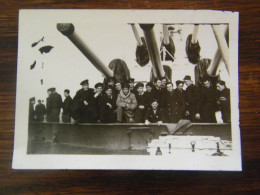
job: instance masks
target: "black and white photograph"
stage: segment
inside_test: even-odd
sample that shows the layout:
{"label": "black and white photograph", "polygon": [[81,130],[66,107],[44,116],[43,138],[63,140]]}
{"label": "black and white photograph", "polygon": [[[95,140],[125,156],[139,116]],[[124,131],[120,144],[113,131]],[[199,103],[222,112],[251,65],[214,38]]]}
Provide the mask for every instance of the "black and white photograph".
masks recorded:
{"label": "black and white photograph", "polygon": [[213,170],[242,171],[238,99],[238,13],[206,10],[19,10],[19,24],[15,136],[13,163],[13,169],[125,169],[158,170]]}

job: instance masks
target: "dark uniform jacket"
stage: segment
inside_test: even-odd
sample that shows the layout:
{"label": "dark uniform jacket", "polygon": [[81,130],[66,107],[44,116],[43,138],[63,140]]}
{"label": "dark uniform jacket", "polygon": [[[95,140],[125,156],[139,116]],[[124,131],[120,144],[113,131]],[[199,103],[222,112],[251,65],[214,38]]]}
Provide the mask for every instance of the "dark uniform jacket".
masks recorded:
{"label": "dark uniform jacket", "polygon": [[47,99],[47,103],[46,107],[47,111],[47,121],[50,122],[59,122],[59,116],[62,105],[62,99],[60,94],[56,93],[52,93]]}
{"label": "dark uniform jacket", "polygon": [[95,122],[98,121],[100,121],[100,114],[101,102],[102,98],[104,95],[104,93],[99,94],[98,96],[94,97],[94,107],[95,111],[94,113],[95,117],[93,118],[95,118]]}
{"label": "dark uniform jacket", "polygon": [[182,96],[181,92],[177,91],[178,90],[174,90],[171,92],[167,92],[164,97],[163,102],[164,103],[163,105],[165,121],[169,123],[176,123],[183,117],[185,110],[185,101],[183,97]]}
{"label": "dark uniform jacket", "polygon": [[30,103],[29,106],[29,120],[30,122],[34,122],[35,120],[35,115],[34,104]]}
{"label": "dark uniform jacket", "polygon": [[155,87],[154,86],[153,91],[154,99],[155,97],[158,101],[160,109],[162,106],[162,101],[165,91],[164,89],[158,89]]}
{"label": "dark uniform jacket", "polygon": [[189,115],[192,122],[196,122],[196,121],[195,117],[196,113],[200,113],[200,93],[199,89],[196,85],[192,84],[186,88],[186,100],[187,110],[189,111]]}
{"label": "dark uniform jacket", "polygon": [[[79,122],[93,122],[94,118],[93,120],[94,114],[93,116],[94,110],[94,90],[91,88],[87,89],[86,91],[82,89],[78,90],[76,94],[73,99],[71,108],[72,112],[72,116],[75,120],[79,120]],[[84,101],[87,101],[88,105],[86,105],[85,106]]]}
{"label": "dark uniform jacket", "polygon": [[[223,122],[228,123],[230,123],[230,89],[226,88],[222,91],[217,91],[216,95],[217,99],[220,103],[219,111],[220,110],[222,114],[222,116]],[[221,101],[220,99],[221,97],[224,97],[228,100],[224,101]]]}
{"label": "dark uniform jacket", "polygon": [[151,106],[151,104],[154,98],[155,98],[154,95],[154,91],[152,90],[151,92],[147,92],[146,90],[145,94],[146,104],[145,102],[146,108],[152,107]]}
{"label": "dark uniform jacket", "polygon": [[44,104],[37,104],[35,110],[36,117],[36,121],[41,122],[43,122],[44,118],[44,114],[46,113],[46,109]]}
{"label": "dark uniform jacket", "polygon": [[[102,97],[100,103],[100,121],[104,123],[111,123],[116,122],[116,111],[115,113],[116,107],[116,103],[117,97],[114,95],[113,95],[109,97],[105,92]],[[107,105],[108,103],[112,106],[113,107],[111,107]]]}
{"label": "dark uniform jacket", "polygon": [[70,114],[71,112],[72,98],[69,96],[67,96],[64,101],[62,105],[63,110],[63,114]]}
{"label": "dark uniform jacket", "polygon": [[152,123],[157,123],[158,121],[162,121],[162,110],[158,108],[156,108],[158,109],[154,111],[152,108],[148,108],[146,112],[145,119],[146,120],[147,120]]}
{"label": "dark uniform jacket", "polygon": [[[138,123],[143,123],[144,121],[144,119],[147,107],[147,97],[145,93],[144,93],[141,95],[140,96],[137,92],[136,96],[137,104],[137,108],[135,112],[135,122]],[[145,107],[142,109],[141,109],[138,107],[142,105],[143,106]]]}
{"label": "dark uniform jacket", "polygon": [[199,104],[201,105],[200,112],[202,122],[211,123],[216,123],[215,110],[216,112],[216,95],[215,90],[211,87],[209,88],[201,87],[200,92],[201,103]]}

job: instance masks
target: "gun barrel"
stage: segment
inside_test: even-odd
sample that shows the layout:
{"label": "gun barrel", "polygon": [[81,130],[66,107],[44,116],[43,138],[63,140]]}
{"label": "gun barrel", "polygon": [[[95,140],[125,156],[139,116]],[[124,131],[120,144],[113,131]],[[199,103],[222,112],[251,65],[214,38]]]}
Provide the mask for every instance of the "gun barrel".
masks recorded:
{"label": "gun barrel", "polygon": [[149,55],[152,63],[154,75],[157,79],[158,78],[165,76],[165,73],[163,68],[161,64],[160,56],[159,51],[155,37],[154,30],[153,31],[154,24],[140,24],[140,26],[142,29],[143,30],[147,46]]}
{"label": "gun barrel", "polygon": [[58,23],[57,25],[57,29],[65,36],[69,38],[70,40],[82,53],[105,77],[111,77],[113,76],[113,72],[106,66],[104,64],[95,54],[91,49],[78,35],[75,31],[75,28],[73,24],[71,23]]}
{"label": "gun barrel", "polygon": [[[219,38],[223,36],[221,34],[219,31],[218,27],[213,27],[215,25],[212,25],[212,28],[216,30],[213,30],[215,34],[217,41],[219,45],[219,48],[216,53],[215,56],[207,70],[207,73],[211,76],[217,76],[218,67],[219,67],[221,60],[222,59],[223,59],[227,69],[227,70],[229,74],[229,68],[228,51],[228,26],[225,30],[225,33],[224,40],[222,40],[224,38]],[[220,43],[222,46],[222,47],[220,47]],[[223,46],[225,49],[223,50]],[[220,42],[221,39],[221,43]],[[226,54],[225,53],[226,51]]]}

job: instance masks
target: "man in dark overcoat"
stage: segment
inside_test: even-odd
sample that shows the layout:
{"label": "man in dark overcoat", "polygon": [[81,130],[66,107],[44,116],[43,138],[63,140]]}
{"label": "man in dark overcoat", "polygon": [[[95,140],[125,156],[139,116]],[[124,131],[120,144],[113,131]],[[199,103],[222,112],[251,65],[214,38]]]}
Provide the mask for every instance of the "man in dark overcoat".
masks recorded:
{"label": "man in dark overcoat", "polygon": [[200,94],[201,104],[200,102],[201,107],[200,108],[201,122],[210,123],[216,123],[216,119],[215,115],[216,109],[216,92],[214,88],[213,88],[209,79],[208,78],[204,78],[202,81],[202,85],[203,85],[200,89]]}
{"label": "man in dark overcoat", "polygon": [[76,92],[76,94],[73,99],[72,104],[71,111],[72,109],[72,117],[75,121],[72,122],[76,123],[80,122],[83,123],[87,123],[94,122],[95,118],[94,120],[95,113],[94,115],[95,110],[94,105],[94,89],[90,88],[89,89],[89,84],[88,80],[84,80],[79,84],[83,87],[81,89]]}
{"label": "man in dark overcoat", "polygon": [[225,81],[224,81],[221,80],[216,83],[217,91],[216,98],[217,96],[217,102],[219,106],[220,112],[221,110],[222,118],[223,122],[228,123],[232,122],[231,121],[230,114],[230,89],[226,87]]}
{"label": "man in dark overcoat", "polygon": [[116,95],[113,94],[113,91],[112,86],[108,85],[105,88],[105,92],[103,96],[101,97],[100,108],[100,121],[103,123],[112,123],[116,122],[116,101],[117,99]]}
{"label": "man in dark overcoat", "polygon": [[191,80],[191,76],[187,75],[186,75],[184,79],[184,82],[187,87],[186,90],[186,106],[187,110],[185,114],[186,114],[187,118],[193,122],[200,122],[200,93],[199,89]]}
{"label": "man in dark overcoat", "polygon": [[61,121],[59,119],[60,113],[62,106],[62,99],[61,95],[57,93],[55,88],[51,88],[47,90],[49,91],[48,92],[49,96],[47,99],[47,106],[46,104],[47,110],[47,122],[57,122]]}
{"label": "man in dark overcoat", "polygon": [[64,92],[65,99],[64,100],[62,106],[63,111],[62,116],[62,121],[65,123],[70,123],[71,121],[71,111],[72,99],[70,95],[70,91],[69,89],[65,89]]}
{"label": "man in dark overcoat", "polygon": [[38,122],[43,122],[44,120],[44,116],[46,112],[46,109],[44,103],[43,105],[41,100],[38,100],[38,103],[35,108],[36,120]]}

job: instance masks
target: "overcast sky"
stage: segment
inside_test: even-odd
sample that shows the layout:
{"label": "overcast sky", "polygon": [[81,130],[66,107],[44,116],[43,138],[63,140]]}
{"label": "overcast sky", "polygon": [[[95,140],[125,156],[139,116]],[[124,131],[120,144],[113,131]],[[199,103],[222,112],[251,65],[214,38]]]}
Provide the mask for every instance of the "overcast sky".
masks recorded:
{"label": "overcast sky", "polygon": [[[95,83],[99,82],[103,82],[103,78],[101,74],[78,49],[74,46],[70,40],[59,32],[56,27],[57,20],[46,20],[42,21],[32,20],[24,23],[21,30],[24,33],[19,38],[19,44],[22,44],[22,48],[20,62],[29,81],[26,92],[30,97],[35,96],[36,98],[45,100],[47,96],[46,90],[51,87],[56,87],[58,93],[63,94],[64,89],[70,89],[72,98],[76,91],[81,88],[80,82],[85,79],[89,79],[90,87],[94,87]],[[136,41],[130,25],[126,23],[90,23],[82,21],[73,21],[74,26],[77,33],[92,50],[107,66],[114,58],[120,58],[126,62],[130,70],[131,76],[137,81],[149,81],[151,69],[151,62],[144,67],[140,67],[135,60]],[[176,33],[174,36],[174,42],[176,50],[174,63],[166,63],[172,68],[173,74],[173,82],[182,78],[186,75],[191,75],[194,79],[194,66],[188,62],[187,56],[185,50],[186,40],[187,36],[193,32],[193,24],[186,24],[184,25],[172,25],[177,29],[181,29],[181,34]],[[198,40],[199,40],[201,48],[200,54],[202,58],[208,58],[213,59],[218,47],[214,34],[210,25],[200,25]],[[162,24],[156,24],[154,29],[158,46],[160,46],[160,32],[162,32]],[[221,78],[226,81],[228,86],[229,80],[223,62],[220,67],[221,73]],[[38,49],[49,44],[54,47],[49,53],[41,54]],[[44,42],[40,42],[36,47],[31,47],[32,43],[41,39],[44,35]],[[30,65],[36,60],[37,63],[34,69],[30,71]],[[137,28],[140,35],[144,35],[138,24]],[[43,79],[43,86],[39,81]],[[224,33],[224,24],[222,28]]]}

